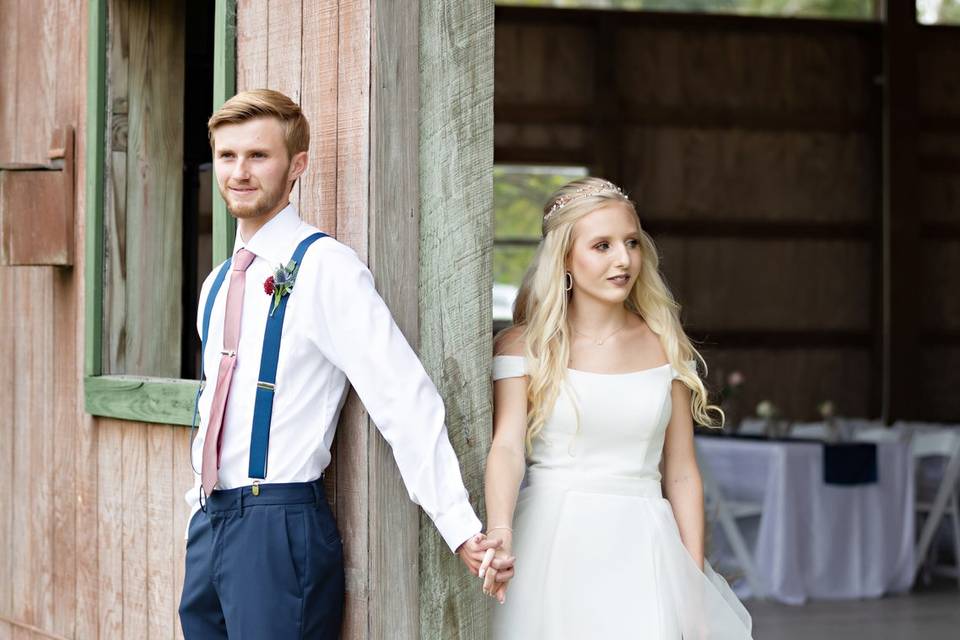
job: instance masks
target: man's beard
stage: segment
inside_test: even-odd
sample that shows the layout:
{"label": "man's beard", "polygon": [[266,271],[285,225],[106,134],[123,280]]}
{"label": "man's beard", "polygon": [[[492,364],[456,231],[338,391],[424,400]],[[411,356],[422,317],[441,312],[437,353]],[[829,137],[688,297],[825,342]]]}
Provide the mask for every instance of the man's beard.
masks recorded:
{"label": "man's beard", "polygon": [[228,189],[221,188],[221,194],[227,207],[228,212],[234,217],[238,219],[247,219],[256,218],[267,214],[271,212],[280,204],[284,196],[283,184],[276,189],[271,191],[261,189],[260,195],[255,201],[247,203],[240,203],[232,202]]}

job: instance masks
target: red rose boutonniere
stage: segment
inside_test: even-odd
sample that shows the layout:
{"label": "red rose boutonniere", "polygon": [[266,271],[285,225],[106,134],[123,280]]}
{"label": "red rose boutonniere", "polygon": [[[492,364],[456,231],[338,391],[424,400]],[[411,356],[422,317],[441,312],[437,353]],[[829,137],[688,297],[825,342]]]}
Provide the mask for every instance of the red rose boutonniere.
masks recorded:
{"label": "red rose boutonniere", "polygon": [[274,271],[274,274],[267,278],[263,285],[265,293],[273,296],[273,304],[270,313],[271,317],[278,307],[282,298],[290,293],[293,289],[295,283],[297,272],[297,265],[295,261],[291,260],[286,267],[280,266]]}

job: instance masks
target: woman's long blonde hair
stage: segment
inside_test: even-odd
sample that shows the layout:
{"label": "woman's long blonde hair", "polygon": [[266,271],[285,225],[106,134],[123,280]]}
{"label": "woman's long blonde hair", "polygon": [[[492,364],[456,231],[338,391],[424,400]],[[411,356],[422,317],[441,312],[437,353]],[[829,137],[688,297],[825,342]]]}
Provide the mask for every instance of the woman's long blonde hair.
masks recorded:
{"label": "woman's long blonde hair", "polygon": [[[570,338],[567,321],[570,292],[566,291],[566,260],[572,245],[572,233],[575,223],[596,209],[613,204],[623,205],[637,216],[642,262],[640,273],[624,303],[628,310],[639,315],[659,338],[670,364],[679,373],[679,379],[692,391],[691,410],[695,423],[707,426],[722,426],[723,413],[717,406],[709,404],[706,390],[695,369],[687,363],[692,360],[700,360],[706,372],[706,363],[683,330],[679,318],[679,307],[659,272],[659,258],[653,241],[642,229],[633,203],[613,183],[594,177],[587,177],[566,184],[554,193],[544,206],[543,238],[524,277],[514,305],[513,321],[520,329],[529,380],[527,428],[525,442],[527,453],[549,417],[565,378],[570,356]],[[719,421],[712,417],[711,413],[719,414]]]}

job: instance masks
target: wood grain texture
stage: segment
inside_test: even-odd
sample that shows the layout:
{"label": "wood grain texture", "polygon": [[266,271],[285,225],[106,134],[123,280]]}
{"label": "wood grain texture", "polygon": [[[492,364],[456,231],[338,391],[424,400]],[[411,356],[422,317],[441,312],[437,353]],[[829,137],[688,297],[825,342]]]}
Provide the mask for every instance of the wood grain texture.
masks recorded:
{"label": "wood grain texture", "polygon": [[368,0],[346,0],[340,4],[339,20],[337,122],[337,239],[355,250],[361,259],[366,261],[368,253],[368,232],[369,124],[370,50],[370,8]]}
{"label": "wood grain texture", "polygon": [[339,23],[338,6],[326,3],[305,3],[303,9],[301,107],[310,124],[311,140],[307,173],[300,179],[299,209],[302,217],[330,235],[337,236],[337,118],[339,51]]}
{"label": "wood grain texture", "polygon": [[[414,350],[419,343],[418,266],[419,220],[418,121],[419,109],[419,12],[407,3],[371,2],[371,55],[369,213],[369,262],[377,288]],[[417,508],[410,502],[389,446],[379,434],[371,438],[370,463],[370,635],[375,638],[398,637],[414,638],[420,636],[418,568],[419,517]]]}
{"label": "wood grain texture", "polygon": [[182,320],[180,308],[182,225],[182,184],[184,57],[183,7],[178,3],[159,3],[155,5],[131,5],[130,21],[129,130],[127,158],[127,202],[125,271],[126,295],[125,351],[127,359],[124,370],[114,372],[177,378],[180,370],[179,347]]}
{"label": "wood grain texture", "polygon": [[[336,175],[336,238],[354,249],[363,261],[368,254],[369,123],[370,43],[370,5],[366,0],[347,0],[339,5],[337,36]],[[353,640],[370,637],[371,582],[379,577],[370,563],[370,493],[373,489],[370,477],[370,450],[372,439],[379,437],[355,393],[351,390],[338,425],[336,470],[336,504],[338,524],[345,542],[346,602],[342,637]]]}
{"label": "wood grain texture", "polygon": [[194,479],[190,458],[191,436],[190,429],[173,429],[173,465],[172,474],[174,485],[172,494],[173,510],[171,538],[173,542],[174,565],[173,594],[174,636],[176,640],[183,640],[183,633],[180,623],[178,613],[184,579],[186,547],[185,534],[188,526],[189,510],[183,497],[193,485]]}
{"label": "wood grain texture", "polygon": [[108,419],[101,419],[96,423],[97,443],[97,529],[99,586],[97,596],[99,607],[99,638],[124,638],[124,575],[123,516],[123,436],[125,423]]}
{"label": "wood grain texture", "polygon": [[146,528],[144,540],[147,547],[145,557],[147,570],[146,575],[147,629],[149,638],[173,638],[175,622],[174,594],[177,589],[174,579],[174,549],[178,542],[172,529],[176,496],[174,468],[174,431],[178,428],[143,425],[146,436],[145,492],[140,499],[146,502]]}
{"label": "wood grain texture", "polygon": [[260,0],[237,0],[237,90],[241,91],[267,87],[268,80],[269,22],[269,4]]}
{"label": "wood grain texture", "polygon": [[148,469],[147,448],[147,426],[139,423],[127,422],[122,426],[121,447],[121,473],[119,477],[121,502],[119,506],[121,525],[122,568],[123,638],[133,640],[148,637],[148,611],[147,576],[149,568],[148,559],[148,524],[147,475],[143,470]]}
{"label": "wood grain texture", "polygon": [[[19,6],[18,0],[4,0],[0,16],[0,59],[6,60],[6,64],[0,65],[0,92],[5,96],[13,95],[17,85],[18,51],[16,34],[18,30]],[[17,99],[2,99],[0,103],[0,130],[7,132],[15,131],[17,120]],[[0,162],[12,162],[17,161],[17,146],[19,135],[2,135],[0,139]]]}
{"label": "wood grain texture", "polygon": [[30,55],[17,55],[17,89],[10,94],[17,103],[17,139],[16,160],[23,162],[45,162],[51,135],[55,126],[53,122],[56,90],[56,45],[57,40],[55,12],[51,10],[52,0],[36,1],[20,0],[18,10],[17,47],[20,52],[30,52]]}
{"label": "wood grain texture", "polygon": [[[460,460],[466,486],[476,509],[482,516],[482,471],[490,440],[491,283],[493,104],[493,4],[422,1],[420,5],[420,114],[419,118],[420,266],[420,356],[446,402],[448,433]],[[420,571],[420,604],[421,638],[485,638],[488,633],[488,607],[476,583],[442,541],[428,518],[421,514]]]}
{"label": "wood grain texture", "polygon": [[[15,469],[17,397],[14,386],[15,340],[2,340],[0,344],[0,405],[7,409],[0,414],[0,465],[7,469]],[[14,530],[14,502],[9,492],[0,492],[0,539],[8,542],[0,546],[0,615],[12,618],[13,612],[12,606],[14,583],[13,574],[15,543]],[[12,331],[16,323],[15,269],[8,267],[0,267],[0,328],[5,331]],[[12,630],[8,628],[7,635],[12,634]]]}
{"label": "wood grain texture", "polygon": [[86,378],[84,391],[87,411],[95,415],[110,416],[131,420],[164,424],[191,425],[198,381],[168,379],[134,376],[97,376]]}

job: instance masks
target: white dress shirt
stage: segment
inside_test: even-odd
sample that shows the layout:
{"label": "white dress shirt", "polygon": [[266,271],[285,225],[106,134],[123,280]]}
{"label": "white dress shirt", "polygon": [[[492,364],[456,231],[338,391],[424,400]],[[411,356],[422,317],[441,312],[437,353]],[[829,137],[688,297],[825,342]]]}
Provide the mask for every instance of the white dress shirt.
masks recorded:
{"label": "white dress shirt", "polygon": [[[376,291],[371,273],[351,249],[327,236],[315,242],[304,256],[287,306],[278,363],[265,483],[309,482],[318,479],[331,460],[330,448],[348,387],[351,383],[379,430],[390,445],[411,500],[426,510],[452,551],[482,528],[468,500],[457,458],[448,439],[443,400],[394,321],[389,310]],[[289,205],[244,243],[238,231],[233,253],[243,247],[257,255],[245,274],[246,280],[237,359],[223,423],[218,489],[229,489],[252,484],[253,479],[247,476],[252,423],[264,331],[272,300],[262,285],[278,266],[287,264],[299,242],[319,230],[301,220],[294,206]],[[207,385],[199,404],[200,423],[192,451],[193,466],[200,471],[203,443],[217,380],[229,273],[213,305],[204,357]],[[200,331],[204,306],[216,273],[209,274],[201,290],[197,324]],[[193,514],[199,509],[200,476],[197,472],[194,487],[185,495]]]}

